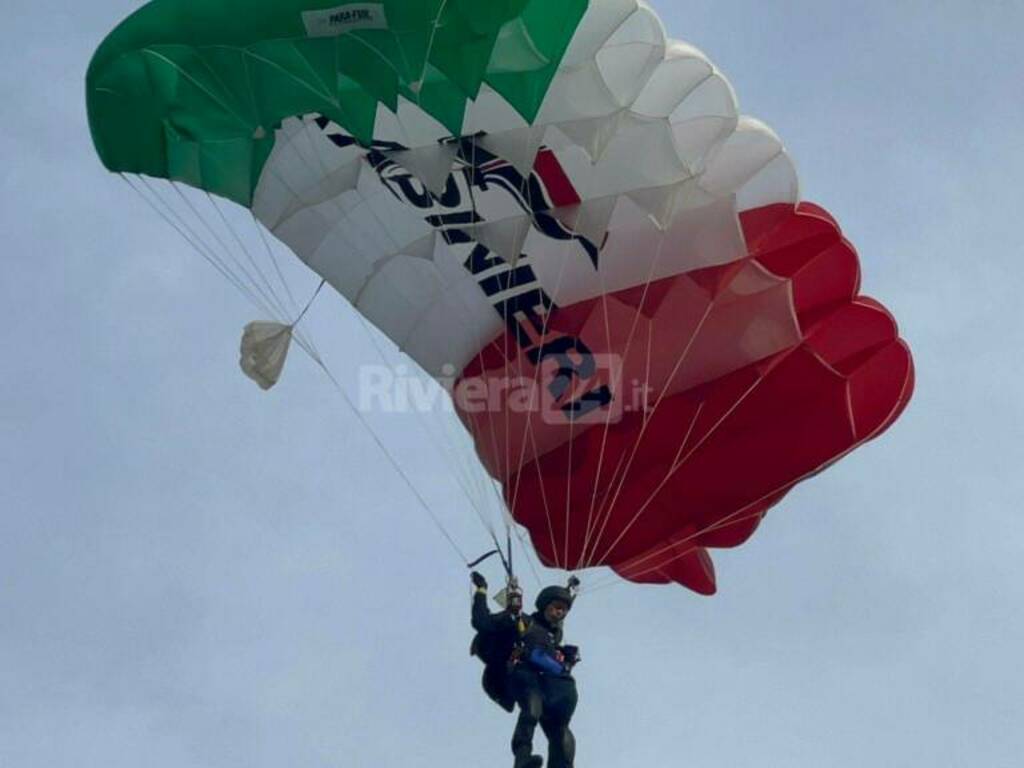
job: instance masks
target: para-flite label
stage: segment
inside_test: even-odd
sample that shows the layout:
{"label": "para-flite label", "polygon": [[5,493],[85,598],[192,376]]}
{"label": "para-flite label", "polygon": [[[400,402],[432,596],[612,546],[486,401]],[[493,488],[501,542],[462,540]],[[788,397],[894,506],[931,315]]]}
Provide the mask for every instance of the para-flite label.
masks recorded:
{"label": "para-flite label", "polygon": [[303,11],[302,19],[309,37],[324,37],[337,36],[357,29],[387,29],[388,25],[384,5],[379,3],[350,3],[328,9],[313,11]]}

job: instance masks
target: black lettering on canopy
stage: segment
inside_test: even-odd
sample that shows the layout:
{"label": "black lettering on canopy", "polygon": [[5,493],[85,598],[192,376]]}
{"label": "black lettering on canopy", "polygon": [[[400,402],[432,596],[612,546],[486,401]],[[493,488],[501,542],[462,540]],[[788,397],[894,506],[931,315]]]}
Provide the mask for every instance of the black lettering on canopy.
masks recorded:
{"label": "black lettering on canopy", "polygon": [[[505,161],[481,148],[474,136],[448,140],[458,144],[458,168],[451,173],[440,196],[429,191],[420,180],[384,153],[408,150],[397,142],[375,141],[367,149],[366,158],[385,188],[399,201],[426,212],[424,219],[452,245],[474,244],[471,227],[485,221],[476,211],[474,191],[485,192],[496,186],[508,193],[531,218],[532,227],[551,239],[579,242],[595,269],[599,268],[599,246],[568,228],[551,214],[552,207],[542,178],[535,170],[525,177]],[[548,360],[554,360],[557,367],[547,388],[567,420],[573,421],[612,404],[614,397],[609,387],[600,383],[598,366],[590,348],[579,338],[551,333],[545,318],[558,307],[542,288],[525,252],[514,266],[478,242],[463,262],[535,368]],[[337,147],[362,146],[353,136],[329,129],[330,119],[318,115],[315,121]]]}

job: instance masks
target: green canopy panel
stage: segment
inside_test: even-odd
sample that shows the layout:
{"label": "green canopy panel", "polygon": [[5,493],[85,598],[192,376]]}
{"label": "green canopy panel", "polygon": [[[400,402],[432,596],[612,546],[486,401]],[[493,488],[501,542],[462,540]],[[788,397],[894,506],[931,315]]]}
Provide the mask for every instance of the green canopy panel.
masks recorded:
{"label": "green canopy panel", "polygon": [[153,0],[120,24],[98,48],[87,73],[87,103],[92,136],[102,161],[111,171],[137,173],[177,180],[248,206],[282,119],[310,113],[323,114],[368,146],[372,139],[380,105],[396,112],[401,96],[418,106],[454,135],[460,135],[467,106],[486,83],[528,123],[533,121],[588,5],[588,0],[391,0],[345,3],[311,0]]}

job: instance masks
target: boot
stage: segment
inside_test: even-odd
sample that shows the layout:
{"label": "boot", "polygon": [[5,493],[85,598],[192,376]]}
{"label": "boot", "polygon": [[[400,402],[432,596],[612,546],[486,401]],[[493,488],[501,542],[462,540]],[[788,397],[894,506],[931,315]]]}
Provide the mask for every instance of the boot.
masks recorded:
{"label": "boot", "polygon": [[527,751],[516,756],[513,768],[542,768],[543,764],[543,759],[537,755],[531,755]]}

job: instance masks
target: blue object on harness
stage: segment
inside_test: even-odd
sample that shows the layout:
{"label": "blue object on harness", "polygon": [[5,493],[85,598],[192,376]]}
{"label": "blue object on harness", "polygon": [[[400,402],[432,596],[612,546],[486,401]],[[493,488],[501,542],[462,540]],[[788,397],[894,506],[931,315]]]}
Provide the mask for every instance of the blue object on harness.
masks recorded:
{"label": "blue object on harness", "polygon": [[564,665],[540,648],[534,648],[527,657],[529,662],[537,669],[548,674],[557,675],[562,675],[565,671]]}

